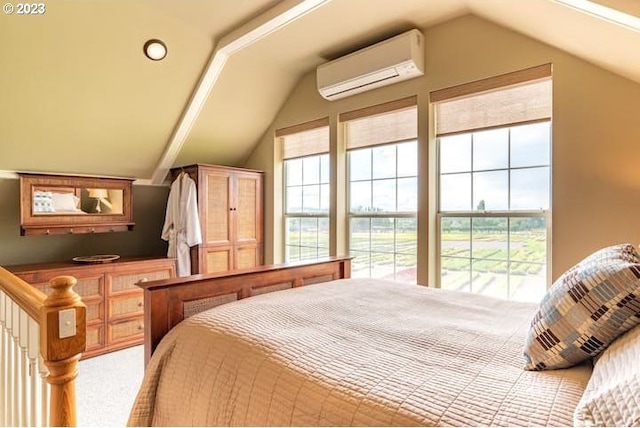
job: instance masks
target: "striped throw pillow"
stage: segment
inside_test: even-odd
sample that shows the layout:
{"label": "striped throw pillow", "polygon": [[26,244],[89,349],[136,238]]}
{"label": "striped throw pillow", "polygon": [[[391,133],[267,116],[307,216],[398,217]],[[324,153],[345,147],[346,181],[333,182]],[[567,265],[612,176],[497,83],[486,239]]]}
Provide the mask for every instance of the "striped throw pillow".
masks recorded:
{"label": "striped throw pillow", "polygon": [[616,338],[634,326],[640,324],[640,257],[632,244],[621,244],[602,249],[592,254],[564,273],[552,286],[542,300],[532,320],[524,347],[525,370],[539,370],[565,368],[575,365],[600,353]]}

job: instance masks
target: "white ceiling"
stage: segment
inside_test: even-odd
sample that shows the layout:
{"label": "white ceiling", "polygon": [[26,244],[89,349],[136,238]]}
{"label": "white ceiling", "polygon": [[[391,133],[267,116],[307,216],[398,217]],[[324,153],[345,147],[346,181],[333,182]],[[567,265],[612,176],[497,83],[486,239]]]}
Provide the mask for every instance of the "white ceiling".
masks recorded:
{"label": "white ceiling", "polygon": [[[470,13],[568,52],[640,83],[640,34],[548,0],[332,0],[229,56],[200,110],[191,108],[190,120],[184,120],[211,57],[219,47],[269,20],[272,11],[292,8],[303,0],[268,1],[262,0],[60,0],[46,3],[46,13],[37,17],[0,14],[0,172],[28,171],[133,177],[148,182],[163,163],[173,166],[198,162],[238,165],[244,161],[271,122],[300,78],[319,64],[413,27],[426,28]],[[142,45],[150,38],[160,38],[169,46],[167,59],[153,63],[142,55]],[[637,8],[637,0],[598,0],[622,8]],[[185,132],[179,139],[174,132],[180,128]]]}

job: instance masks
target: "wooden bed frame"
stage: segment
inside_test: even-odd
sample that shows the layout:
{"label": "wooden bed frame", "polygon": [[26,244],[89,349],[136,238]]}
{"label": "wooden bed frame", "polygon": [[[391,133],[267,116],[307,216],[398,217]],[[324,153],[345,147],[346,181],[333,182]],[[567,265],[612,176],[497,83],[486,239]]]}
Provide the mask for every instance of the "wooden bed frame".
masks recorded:
{"label": "wooden bed frame", "polygon": [[333,257],[320,260],[273,265],[260,266],[252,269],[214,274],[202,274],[172,279],[143,282],[136,284],[144,290],[145,366],[163,337],[175,326],[186,318],[204,310],[229,302],[265,293],[350,277],[350,257]]}

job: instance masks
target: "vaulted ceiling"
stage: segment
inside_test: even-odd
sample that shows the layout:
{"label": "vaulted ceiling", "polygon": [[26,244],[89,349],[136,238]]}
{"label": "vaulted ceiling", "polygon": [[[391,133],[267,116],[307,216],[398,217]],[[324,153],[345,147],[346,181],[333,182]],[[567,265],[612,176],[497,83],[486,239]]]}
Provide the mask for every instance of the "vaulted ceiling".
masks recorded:
{"label": "vaulted ceiling", "polygon": [[[640,83],[640,33],[602,20],[549,0],[286,0],[56,0],[45,3],[46,13],[37,15],[0,14],[0,177],[19,171],[134,177],[143,182],[161,182],[168,167],[196,162],[241,165],[261,137],[300,78],[321,63],[411,28],[426,28],[466,14],[473,14],[568,52]],[[146,40],[158,37],[168,45],[168,56],[162,61],[150,61],[141,50]],[[640,16],[637,0],[597,0],[602,3]]]}

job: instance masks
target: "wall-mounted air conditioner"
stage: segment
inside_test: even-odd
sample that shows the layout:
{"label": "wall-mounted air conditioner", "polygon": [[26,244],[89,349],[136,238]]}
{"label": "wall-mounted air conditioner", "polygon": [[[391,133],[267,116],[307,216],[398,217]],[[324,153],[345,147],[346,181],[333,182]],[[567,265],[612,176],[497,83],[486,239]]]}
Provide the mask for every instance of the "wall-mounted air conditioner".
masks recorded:
{"label": "wall-mounted air conditioner", "polygon": [[383,86],[423,75],[424,71],[424,45],[422,33],[418,30],[414,29],[324,64],[317,67],[317,85],[319,93],[328,100],[335,100]]}

